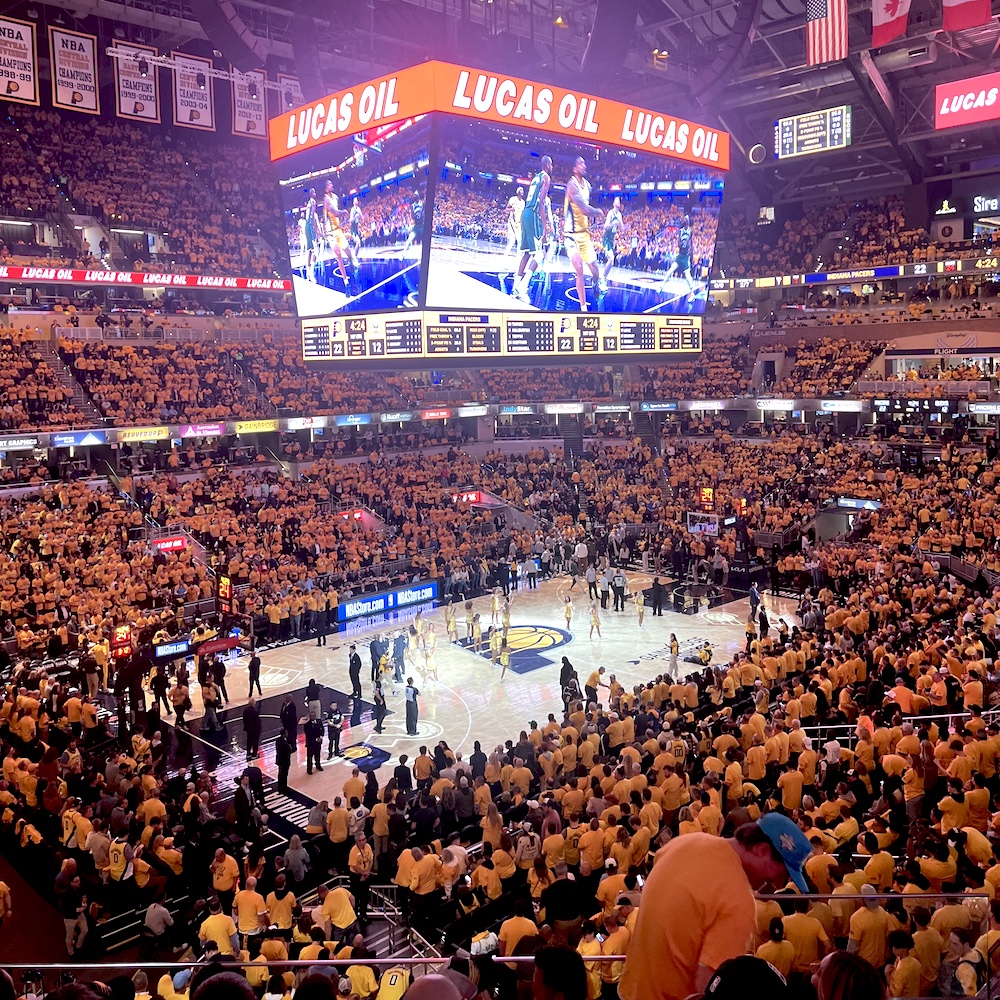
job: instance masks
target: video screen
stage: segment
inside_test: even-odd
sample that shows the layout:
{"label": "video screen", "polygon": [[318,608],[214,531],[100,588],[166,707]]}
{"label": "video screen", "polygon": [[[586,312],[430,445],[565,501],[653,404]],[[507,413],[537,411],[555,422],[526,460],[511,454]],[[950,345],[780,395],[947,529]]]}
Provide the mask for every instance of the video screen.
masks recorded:
{"label": "video screen", "polygon": [[705,310],[723,192],[723,173],[707,168],[630,150],[566,140],[543,133],[448,116],[443,120],[437,159],[426,298],[427,308],[574,311],[699,315]]}
{"label": "video screen", "polygon": [[403,120],[331,142],[283,161],[280,185],[296,305],[299,317],[324,316],[340,312],[392,310],[418,306],[429,158],[430,118]]}

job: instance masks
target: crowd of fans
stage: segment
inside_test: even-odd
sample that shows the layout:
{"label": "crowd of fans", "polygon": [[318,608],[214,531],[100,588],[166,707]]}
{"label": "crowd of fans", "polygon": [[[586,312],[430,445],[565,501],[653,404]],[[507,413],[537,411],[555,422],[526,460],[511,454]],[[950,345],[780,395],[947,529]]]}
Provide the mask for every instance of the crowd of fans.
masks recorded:
{"label": "crowd of fans", "polygon": [[[778,232],[773,224],[761,225],[741,212],[733,212],[724,223],[724,232],[731,235],[731,256],[722,259],[728,276],[758,276],[886,265],[980,256],[996,247],[996,236],[977,236],[973,241],[937,243],[926,229],[907,224],[902,196],[888,195],[855,202],[805,205],[801,217],[787,219]],[[832,241],[828,248],[821,245],[829,234]]]}
{"label": "crowd of fans", "polygon": [[73,392],[60,382],[56,372],[44,359],[32,337],[33,331],[22,327],[0,326],[0,428],[7,430],[25,430],[29,429],[56,430],[87,424],[87,417],[73,404]]}
{"label": "crowd of fans", "polygon": [[[505,745],[458,754],[442,743],[397,766],[390,779],[352,775],[339,801],[319,803],[284,855],[264,850],[253,809],[235,806],[235,828],[250,852],[231,851],[211,774],[172,773],[163,733],[138,732],[128,746],[93,756],[103,733],[92,695],[80,696],[25,665],[12,675],[0,715],[4,755],[1,823],[41,871],[51,870],[52,844],[63,859],[54,887],[73,955],[99,927],[103,908],[125,900],[143,905],[154,946],[233,957],[259,987],[253,960],[335,957],[360,998],[377,993],[363,944],[370,880],[396,884],[407,921],[426,936],[483,953],[530,954],[543,943],[589,955],[627,954],[627,962],[593,966],[580,998],[658,996],[649,965],[683,979],[685,967],[655,961],[676,932],[671,909],[694,902],[670,889],[680,851],[710,851],[703,838],[750,838],[745,827],[774,812],[790,818],[813,849],[803,868],[809,887],[833,900],[760,900],[744,919],[755,952],[803,986],[828,950],[845,947],[887,980],[889,995],[972,995],[995,967],[1000,911],[990,908],[1000,870],[991,840],[1000,729],[982,715],[997,693],[997,590],[962,582],[936,565],[934,551],[944,540],[963,557],[994,547],[993,516],[996,452],[946,450],[940,468],[902,473],[880,447],[790,435],[750,448],[723,436],[711,445],[685,442],[655,457],[634,446],[602,449],[571,472],[542,450],[516,457],[408,456],[363,471],[315,464],[309,482],[221,476],[179,484],[164,476],[123,486],[159,521],[182,517],[216,560],[262,599],[281,636],[300,616],[306,594],[295,561],[324,568],[363,568],[377,543],[363,531],[340,536],[335,553],[318,506],[339,493],[363,497],[397,530],[384,551],[417,556],[428,538],[450,562],[451,591],[469,592],[464,556],[493,560],[540,550],[545,573],[650,555],[656,570],[725,572],[731,545],[670,530],[684,501],[701,483],[715,482],[721,509],[748,498],[747,522],[769,526],[833,494],[878,498],[882,509],[862,514],[851,535],[772,556],[769,583],[803,595],[794,620],[775,616],[768,599],[752,589],[745,650],[715,663],[710,648],[693,673],[667,657],[664,672],[632,687],[601,671],[580,679],[567,659],[561,669],[562,704],[547,706]],[[48,623],[55,643],[72,620],[98,687],[108,660],[106,633],[136,599],[144,546],[126,546],[122,529],[138,512],[119,499],[64,487],[6,508],[2,605],[16,623],[19,655],[37,654],[31,623]],[[449,509],[451,484],[477,482],[543,514],[552,526],[541,532],[498,532],[488,555]],[[309,867],[349,874],[352,887],[322,890],[311,914],[294,910]],[[665,477],[668,497],[650,518],[660,528],[647,548],[634,549],[617,525],[662,497]],[[518,996],[515,970],[475,961],[467,968],[481,989]],[[170,926],[154,906],[184,889],[196,900]],[[745,938],[734,932],[712,955],[741,955]],[[184,577],[182,557],[168,556],[155,572]],[[585,535],[578,515],[589,509],[593,531]],[[687,919],[712,922],[691,907]],[[780,503],[762,494],[783,488]]]}
{"label": "crowd of fans", "polygon": [[258,417],[267,413],[265,403],[227,368],[229,353],[213,344],[198,341],[187,343],[144,342],[138,346],[117,344],[112,341],[80,341],[64,336],[59,339],[59,353],[103,416],[118,424],[176,420],[203,421]]}
{"label": "crowd of fans", "polygon": [[[249,237],[260,228],[262,201],[254,194],[249,211],[235,192],[211,189],[198,180],[187,164],[185,151],[152,130],[120,121],[65,115],[53,110],[19,109],[15,121],[24,140],[19,158],[36,161],[24,164],[19,183],[10,187],[21,195],[39,190],[43,202],[55,183],[79,213],[94,213],[114,227],[139,228],[165,240],[170,252],[150,266],[167,269],[177,265],[226,274],[273,276],[276,269],[285,270],[280,252],[273,261]],[[148,267],[144,251],[133,264],[142,268]],[[206,150],[196,161],[200,164],[211,154]]]}

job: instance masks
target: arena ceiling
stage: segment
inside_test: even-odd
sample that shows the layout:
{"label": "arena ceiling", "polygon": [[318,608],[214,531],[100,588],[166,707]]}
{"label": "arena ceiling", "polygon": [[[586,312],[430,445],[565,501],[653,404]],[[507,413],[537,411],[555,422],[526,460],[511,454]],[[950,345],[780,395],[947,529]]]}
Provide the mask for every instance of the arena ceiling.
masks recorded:
{"label": "arena ceiling", "polygon": [[[1000,128],[934,130],[934,85],[987,73],[1000,62],[1000,28],[996,19],[986,26],[955,34],[941,31],[941,0],[913,0],[907,36],[882,49],[868,52],[871,29],[870,0],[848,0],[851,54],[847,61],[816,68],[805,66],[805,0],[608,0],[626,30],[633,6],[637,13],[626,56],[612,68],[580,70],[600,0],[288,0],[284,3],[232,0],[232,7],[273,64],[300,74],[306,91],[326,92],[386,70],[432,57],[454,59],[603,94],[721,124],[735,137],[733,187],[760,201],[783,202],[898,190],[923,180],[1000,168]],[[216,0],[79,0],[70,6],[44,0],[35,6],[59,7],[79,19],[107,18],[134,40],[142,39],[164,50],[193,41],[212,47],[198,13]],[[853,142],[849,150],[777,163],[772,157],[775,118],[843,104],[853,108]],[[745,155],[758,142],[769,152],[764,164],[752,166]],[[612,43],[597,36],[598,50]]]}

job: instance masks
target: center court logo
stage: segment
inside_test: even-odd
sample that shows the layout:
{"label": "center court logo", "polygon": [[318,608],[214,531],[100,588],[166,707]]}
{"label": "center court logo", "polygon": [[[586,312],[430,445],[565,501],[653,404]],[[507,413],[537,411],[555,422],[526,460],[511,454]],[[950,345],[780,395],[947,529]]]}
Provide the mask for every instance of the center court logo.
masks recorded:
{"label": "center court logo", "polygon": [[341,752],[343,757],[363,772],[375,770],[390,759],[390,754],[382,748],[365,743],[361,743],[342,748]]}
{"label": "center court logo", "polygon": [[[556,627],[531,625],[517,625],[510,628],[507,635],[508,647],[510,651],[510,670],[520,675],[556,663],[558,658],[548,655],[571,642],[573,637],[570,632]],[[491,659],[486,632],[484,628],[482,656]],[[463,639],[460,644],[467,648],[471,648],[471,640]]]}

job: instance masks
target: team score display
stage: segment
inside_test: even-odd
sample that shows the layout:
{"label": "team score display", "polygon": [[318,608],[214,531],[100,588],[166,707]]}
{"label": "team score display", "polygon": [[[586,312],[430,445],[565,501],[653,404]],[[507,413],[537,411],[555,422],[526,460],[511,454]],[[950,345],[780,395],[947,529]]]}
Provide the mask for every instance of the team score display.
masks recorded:
{"label": "team score display", "polygon": [[422,335],[422,318],[419,316],[400,320],[385,321],[385,342],[387,355],[404,355],[421,356],[423,352]]}

